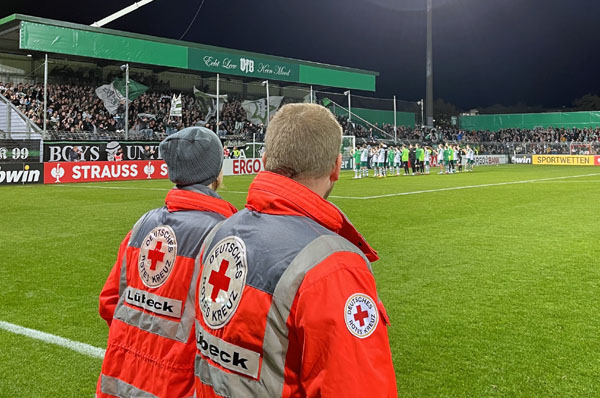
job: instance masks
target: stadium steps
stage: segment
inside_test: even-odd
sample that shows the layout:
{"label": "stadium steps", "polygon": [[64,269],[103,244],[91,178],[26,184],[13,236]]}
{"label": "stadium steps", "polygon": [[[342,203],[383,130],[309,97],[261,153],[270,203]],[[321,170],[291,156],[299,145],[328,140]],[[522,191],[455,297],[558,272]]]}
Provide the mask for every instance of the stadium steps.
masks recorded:
{"label": "stadium steps", "polygon": [[0,132],[11,133],[11,137],[16,138],[13,133],[29,135],[26,133],[40,133],[41,129],[33,122],[13,105],[7,98],[0,94]]}

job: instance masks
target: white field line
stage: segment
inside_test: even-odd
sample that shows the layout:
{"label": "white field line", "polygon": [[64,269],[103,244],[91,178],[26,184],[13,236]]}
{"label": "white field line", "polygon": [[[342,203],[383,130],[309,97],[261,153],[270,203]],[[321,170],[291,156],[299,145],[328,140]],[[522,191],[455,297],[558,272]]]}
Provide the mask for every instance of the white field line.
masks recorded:
{"label": "white field line", "polygon": [[[565,176],[536,179],[503,182],[477,185],[471,185],[425,190],[404,192],[381,195],[361,197],[349,196],[340,196],[332,195],[328,198],[340,199],[359,200],[377,199],[381,198],[421,194],[456,190],[488,187],[541,182],[552,181],[576,178],[595,176],[599,176],[600,172],[581,175]],[[104,189],[129,190],[147,190],[166,191],[171,190],[166,188],[125,187],[119,186],[80,185],[78,184],[51,184],[51,186],[55,186],[71,188]],[[222,193],[247,194],[247,191],[233,191],[221,190]],[[33,184],[28,186],[35,186]]]}
{"label": "white field line", "polygon": [[105,350],[97,347],[58,336],[32,329],[27,328],[0,320],[0,329],[4,330],[48,343],[64,347],[88,356],[102,359],[104,358]]}
{"label": "white field line", "polygon": [[363,197],[341,196],[337,196],[331,195],[330,198],[343,199],[363,200],[372,199],[419,194],[428,193],[447,191],[466,189],[499,186],[518,184],[522,184],[557,180],[575,178],[594,176],[600,175],[600,173],[593,173],[591,174],[569,176],[553,177],[548,178],[514,181],[495,183],[476,185],[461,186],[426,190],[406,192]]}
{"label": "white field line", "polygon": [[540,181],[535,183],[544,184],[554,184],[563,183],[561,184],[568,183],[575,183],[579,184],[588,183],[600,183],[600,180],[577,180],[573,181]]}

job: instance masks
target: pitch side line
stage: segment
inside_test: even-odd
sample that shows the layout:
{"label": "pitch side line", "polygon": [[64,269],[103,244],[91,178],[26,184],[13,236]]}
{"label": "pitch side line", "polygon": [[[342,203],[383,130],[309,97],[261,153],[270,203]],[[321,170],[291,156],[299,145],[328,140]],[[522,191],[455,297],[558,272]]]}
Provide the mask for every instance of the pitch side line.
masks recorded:
{"label": "pitch side line", "polygon": [[505,182],[476,185],[461,186],[417,191],[405,192],[381,195],[364,197],[338,196],[331,195],[330,198],[341,199],[345,199],[362,200],[383,198],[390,197],[410,195],[457,190],[474,188],[478,188],[519,184],[532,183],[536,182],[557,180],[575,178],[594,176],[600,175],[600,173],[593,173],[591,174],[568,176],[554,177],[538,179]]}
{"label": "pitch side line", "polygon": [[[401,196],[448,191],[466,189],[508,185],[530,183],[568,179],[573,178],[577,178],[593,176],[599,176],[600,173],[593,173],[591,174],[569,176],[553,177],[548,178],[514,181],[476,185],[461,186],[417,191],[404,192],[389,194],[363,197],[330,195],[329,198],[338,199],[360,200],[375,199],[389,197]],[[171,189],[165,188],[131,187],[111,186],[86,185],[70,184],[53,184],[50,186],[55,186],[71,188],[104,189],[129,190],[145,190],[168,191]],[[222,193],[243,194],[247,194],[247,191],[233,191],[221,190]],[[34,186],[33,184],[28,186]]]}
{"label": "pitch side line", "polygon": [[104,358],[105,350],[97,347],[58,336],[32,329],[27,328],[0,320],[0,329],[2,329],[16,334],[21,335],[48,343],[64,347],[88,356],[102,359]]}
{"label": "pitch side line", "polygon": [[581,181],[540,181],[539,183],[557,184],[562,183],[575,183],[579,184],[588,183],[600,183],[600,180],[585,180]]}

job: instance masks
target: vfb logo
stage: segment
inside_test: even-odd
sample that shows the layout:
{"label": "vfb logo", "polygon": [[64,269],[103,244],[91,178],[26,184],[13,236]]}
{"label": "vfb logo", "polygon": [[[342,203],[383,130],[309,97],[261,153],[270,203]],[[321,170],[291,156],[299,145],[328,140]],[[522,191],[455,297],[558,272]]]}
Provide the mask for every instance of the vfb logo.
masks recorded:
{"label": "vfb logo", "polygon": [[254,61],[249,59],[244,58],[240,58],[240,70],[245,73],[253,73],[254,71]]}

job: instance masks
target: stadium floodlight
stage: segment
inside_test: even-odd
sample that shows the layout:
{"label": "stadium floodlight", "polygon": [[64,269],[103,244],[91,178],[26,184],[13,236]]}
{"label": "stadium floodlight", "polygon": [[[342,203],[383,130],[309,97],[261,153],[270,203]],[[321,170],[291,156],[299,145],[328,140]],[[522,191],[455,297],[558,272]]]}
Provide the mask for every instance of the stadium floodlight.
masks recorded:
{"label": "stadium floodlight", "polygon": [[427,0],[427,15],[426,60],[426,125],[433,127],[433,69],[432,62],[433,64],[432,55],[432,0]]}
{"label": "stadium floodlight", "polygon": [[345,94],[348,98],[348,122],[351,122],[351,92],[352,91],[348,90],[344,92],[344,96]]}
{"label": "stadium floodlight", "polygon": [[112,14],[105,18],[90,25],[90,26],[95,27],[101,27],[129,13],[136,10],[141,7],[155,0],[142,0],[135,3],[123,9]]}
{"label": "stadium floodlight", "polygon": [[394,94],[393,99],[393,103],[394,129],[394,142],[396,145],[397,141],[397,114],[396,101],[396,97]]}

